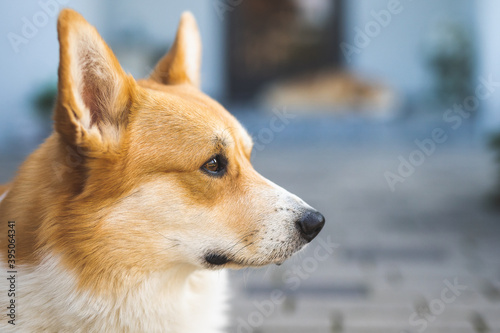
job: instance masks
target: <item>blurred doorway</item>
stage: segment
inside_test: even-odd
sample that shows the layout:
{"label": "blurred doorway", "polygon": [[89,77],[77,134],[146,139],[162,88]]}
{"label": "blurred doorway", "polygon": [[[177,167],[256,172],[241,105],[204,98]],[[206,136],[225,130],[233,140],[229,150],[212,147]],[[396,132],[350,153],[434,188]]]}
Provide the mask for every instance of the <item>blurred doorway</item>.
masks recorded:
{"label": "blurred doorway", "polygon": [[339,47],[341,35],[342,0],[257,0],[247,1],[243,0],[230,14],[227,21],[227,36],[229,99],[238,102],[251,101],[266,84],[273,80],[325,68],[339,67],[341,60],[341,53]]}

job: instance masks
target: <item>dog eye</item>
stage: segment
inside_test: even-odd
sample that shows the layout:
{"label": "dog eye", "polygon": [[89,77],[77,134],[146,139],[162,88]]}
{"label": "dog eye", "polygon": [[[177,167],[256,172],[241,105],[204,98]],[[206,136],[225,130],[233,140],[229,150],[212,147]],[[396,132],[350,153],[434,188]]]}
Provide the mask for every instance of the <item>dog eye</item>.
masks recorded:
{"label": "dog eye", "polygon": [[219,163],[217,159],[218,158],[213,158],[213,159],[207,162],[204,166],[206,170],[211,172],[215,172],[219,171]]}
{"label": "dog eye", "polygon": [[218,155],[216,155],[206,162],[204,164],[201,168],[202,170],[210,175],[217,176],[222,176],[224,173],[226,169],[226,161],[222,156]]}

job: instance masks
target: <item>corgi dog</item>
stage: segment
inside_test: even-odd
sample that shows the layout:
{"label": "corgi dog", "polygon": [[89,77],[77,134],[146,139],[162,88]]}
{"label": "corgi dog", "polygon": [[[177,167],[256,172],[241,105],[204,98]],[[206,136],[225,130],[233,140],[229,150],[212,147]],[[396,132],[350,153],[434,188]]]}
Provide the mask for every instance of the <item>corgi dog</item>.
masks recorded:
{"label": "corgi dog", "polygon": [[200,91],[201,41],[196,21],[190,12],[182,15],[174,43],[147,79],[137,81],[123,70],[112,52],[93,26],[73,10],[65,9],[60,13],[57,26],[60,49],[57,101],[54,110],[54,132],[21,166],[14,180],[0,189],[1,251],[1,332],[160,332],[193,333],[221,332],[226,324],[226,268],[256,267],[281,263],[305,246],[319,233],[325,222],[322,215],[302,200],[258,174],[250,163],[252,139],[235,118],[218,103]]}

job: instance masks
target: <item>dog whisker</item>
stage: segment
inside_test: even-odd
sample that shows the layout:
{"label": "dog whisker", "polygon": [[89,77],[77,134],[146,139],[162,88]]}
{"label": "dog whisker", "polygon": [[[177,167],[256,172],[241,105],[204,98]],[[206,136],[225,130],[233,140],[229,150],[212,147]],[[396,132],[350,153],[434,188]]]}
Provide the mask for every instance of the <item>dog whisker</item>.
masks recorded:
{"label": "dog whisker", "polygon": [[233,250],[236,246],[240,244],[244,241],[245,241],[245,238],[252,236],[257,232],[259,231],[257,230],[253,230],[249,232],[240,237],[235,243],[226,249],[227,252],[229,252]]}
{"label": "dog whisker", "polygon": [[253,245],[255,242],[251,242],[241,248],[237,251],[233,254],[235,255],[238,254],[240,251],[248,247],[249,246]]}

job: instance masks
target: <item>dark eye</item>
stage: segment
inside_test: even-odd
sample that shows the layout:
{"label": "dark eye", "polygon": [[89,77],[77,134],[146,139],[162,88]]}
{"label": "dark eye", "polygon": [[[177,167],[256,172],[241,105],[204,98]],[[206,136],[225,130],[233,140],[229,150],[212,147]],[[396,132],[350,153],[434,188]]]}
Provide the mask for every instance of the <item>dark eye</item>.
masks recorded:
{"label": "dark eye", "polygon": [[227,163],[224,157],[220,155],[215,155],[217,156],[212,157],[206,162],[204,164],[201,168],[201,170],[208,174],[212,176],[221,176],[225,173],[226,169],[226,165]]}

